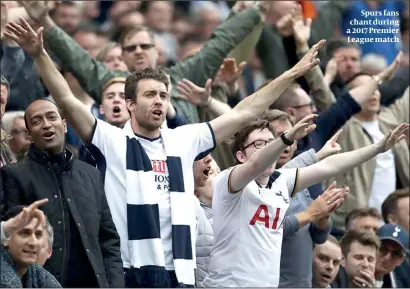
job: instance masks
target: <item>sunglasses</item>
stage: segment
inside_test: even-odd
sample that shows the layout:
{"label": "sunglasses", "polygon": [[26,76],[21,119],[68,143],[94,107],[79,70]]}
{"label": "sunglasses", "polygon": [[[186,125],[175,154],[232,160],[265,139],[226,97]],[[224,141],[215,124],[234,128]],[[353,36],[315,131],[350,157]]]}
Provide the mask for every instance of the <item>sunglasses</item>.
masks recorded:
{"label": "sunglasses", "polygon": [[379,250],[379,252],[383,255],[388,255],[386,254],[390,253],[393,259],[399,259],[403,257],[404,255],[404,254],[403,250],[388,250],[390,249],[383,246],[381,246]]}
{"label": "sunglasses", "polygon": [[122,47],[123,50],[127,52],[134,52],[139,46],[143,51],[148,50],[154,47],[155,45],[151,43],[147,43],[145,44],[139,44],[133,45]]}

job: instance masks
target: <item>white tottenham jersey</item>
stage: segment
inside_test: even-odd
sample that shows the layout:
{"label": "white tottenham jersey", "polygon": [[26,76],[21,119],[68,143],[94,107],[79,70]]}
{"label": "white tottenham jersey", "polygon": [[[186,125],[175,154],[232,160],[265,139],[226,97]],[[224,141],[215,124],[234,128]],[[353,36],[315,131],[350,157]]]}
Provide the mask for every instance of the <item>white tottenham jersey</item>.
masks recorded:
{"label": "white tottenham jersey", "polygon": [[[121,245],[121,255],[124,268],[130,268],[130,254],[128,244],[127,210],[126,165],[126,134],[122,129],[113,126],[101,120],[97,120],[96,126],[92,139],[92,144],[99,148],[105,157],[107,164],[107,168],[105,180],[105,192],[115,226],[120,237]],[[137,136],[141,144],[151,161],[155,179],[156,187],[152,189],[152,193],[159,195],[159,201],[160,233],[164,248],[165,266],[166,270],[174,270],[173,262],[171,232],[172,232],[171,217],[171,208],[169,190],[168,170],[165,162],[166,156],[163,147],[161,138],[149,139]],[[215,142],[212,128],[206,123],[182,126],[171,131],[175,134],[174,140],[179,143],[179,147],[187,155],[182,159],[185,171],[184,178],[190,179],[190,186],[186,188],[187,193],[193,194],[194,187],[193,168],[194,159],[201,153],[208,150],[213,149]]]}
{"label": "white tottenham jersey", "polygon": [[289,205],[291,192],[293,193],[297,179],[297,169],[287,169],[275,171],[276,178],[270,188],[260,188],[254,180],[241,191],[235,194],[231,194],[228,187],[230,174],[233,167],[220,173],[214,181],[214,191],[212,208],[213,212],[214,245],[211,255],[208,273],[203,283],[203,287],[277,287],[279,283],[281,249],[283,233],[283,221]]}

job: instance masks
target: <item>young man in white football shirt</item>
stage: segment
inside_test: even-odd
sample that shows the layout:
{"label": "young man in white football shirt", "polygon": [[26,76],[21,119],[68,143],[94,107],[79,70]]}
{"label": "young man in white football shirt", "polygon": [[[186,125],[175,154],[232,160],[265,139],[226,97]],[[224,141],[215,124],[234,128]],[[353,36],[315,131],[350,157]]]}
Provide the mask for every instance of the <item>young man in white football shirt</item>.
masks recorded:
{"label": "young man in white football shirt", "polygon": [[[209,272],[203,282],[204,287],[277,287],[279,283],[281,247],[283,231],[282,224],[292,194],[337,174],[341,173],[358,165],[389,149],[397,142],[405,138],[404,133],[408,128],[408,124],[402,124],[383,138],[381,142],[350,152],[331,156],[310,166],[298,169],[287,169],[275,171],[275,164],[278,158],[285,148],[306,135],[316,127],[310,124],[315,115],[309,115],[303,119],[290,130],[283,133],[279,138],[275,139],[274,132],[267,121],[257,121],[246,126],[237,134],[232,147],[239,164],[220,173],[214,181],[213,211],[214,221],[214,245],[209,266]],[[328,213],[333,212],[342,202],[346,192],[339,189],[335,189],[318,197],[323,206],[328,206]],[[310,222],[316,218],[316,211],[308,214],[302,214],[297,218],[306,219]]]}

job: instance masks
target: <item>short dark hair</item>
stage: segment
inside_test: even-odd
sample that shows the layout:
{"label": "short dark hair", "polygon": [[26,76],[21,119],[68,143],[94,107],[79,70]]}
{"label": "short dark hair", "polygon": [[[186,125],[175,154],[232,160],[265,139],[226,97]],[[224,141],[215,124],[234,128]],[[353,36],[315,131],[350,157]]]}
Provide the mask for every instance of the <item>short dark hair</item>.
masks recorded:
{"label": "short dark hair", "polygon": [[351,42],[346,38],[338,38],[340,39],[335,39],[328,42],[326,52],[326,54],[329,59],[333,57],[336,50],[340,49],[341,48],[354,48],[361,52],[360,46],[357,43]]}
{"label": "short dark hair", "polygon": [[388,220],[388,215],[393,213],[397,211],[397,203],[399,199],[405,198],[409,198],[410,196],[410,192],[409,187],[403,189],[397,190],[389,195],[384,201],[382,205],[382,214],[383,220],[385,223],[389,223]]}
{"label": "short dark hair", "polygon": [[350,251],[352,243],[357,242],[364,246],[369,246],[374,247],[376,251],[378,251],[380,246],[380,241],[376,234],[372,231],[366,230],[348,230],[340,240],[340,244],[344,257],[348,257],[347,256]]}
{"label": "short dark hair", "polygon": [[367,217],[372,217],[377,218],[381,221],[382,217],[378,210],[376,208],[370,207],[372,208],[361,208],[352,210],[346,217],[345,221],[345,225],[346,229],[349,229],[350,226],[353,221],[358,218]]}
{"label": "short dark hair", "polygon": [[146,68],[141,70],[137,70],[134,72],[129,76],[127,78],[125,82],[125,98],[127,99],[136,100],[138,82],[143,79],[153,79],[163,83],[168,91],[169,81],[169,80],[167,76],[162,70],[155,68]]}
{"label": "short dark hair", "polygon": [[25,125],[27,130],[29,130],[28,122],[27,117],[27,111],[31,104],[37,101],[41,100],[48,101],[54,104],[56,107],[59,114],[62,119],[65,119],[63,114],[61,110],[54,101],[47,98],[38,98],[40,99],[36,99],[29,103],[24,113],[24,119]]}
{"label": "short dark hair", "polygon": [[253,131],[258,130],[262,131],[263,129],[267,129],[272,132],[272,133],[276,138],[276,134],[274,130],[270,124],[267,120],[261,119],[263,120],[257,120],[250,123],[242,128],[239,132],[235,134],[231,149],[231,151],[235,159],[238,164],[240,163],[238,159],[236,157],[236,153],[239,151],[243,150],[243,148],[249,136]]}

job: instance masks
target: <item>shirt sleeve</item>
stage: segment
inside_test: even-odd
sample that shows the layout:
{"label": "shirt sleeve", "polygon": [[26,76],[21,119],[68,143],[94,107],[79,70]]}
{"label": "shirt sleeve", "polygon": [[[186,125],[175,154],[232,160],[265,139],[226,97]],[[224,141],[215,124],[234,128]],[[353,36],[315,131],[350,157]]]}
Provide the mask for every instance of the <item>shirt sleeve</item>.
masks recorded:
{"label": "shirt sleeve", "polygon": [[194,162],[194,160],[199,160],[207,155],[213,151],[216,145],[215,135],[213,130],[209,123],[201,123],[197,124],[193,124],[181,126],[175,129],[176,137],[181,140],[181,145],[186,146],[187,151],[191,152],[190,156]]}
{"label": "shirt sleeve", "polygon": [[111,163],[115,159],[120,160],[118,157],[126,153],[126,135],[122,129],[111,125],[104,121],[96,118],[92,135],[92,139],[91,143],[97,147],[105,157],[107,161]]}
{"label": "shirt sleeve", "polygon": [[295,168],[296,169],[286,169],[278,170],[278,171],[281,175],[282,178],[283,176],[286,180],[286,182],[288,189],[288,190],[290,197],[292,197],[297,193],[295,190],[297,186],[298,179],[299,173],[299,169]]}

